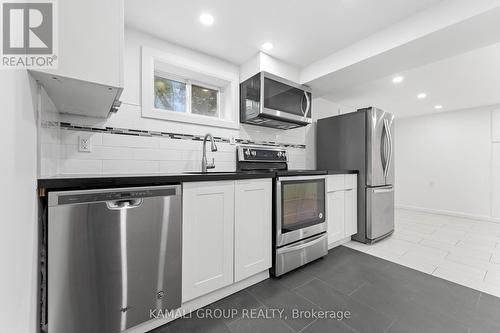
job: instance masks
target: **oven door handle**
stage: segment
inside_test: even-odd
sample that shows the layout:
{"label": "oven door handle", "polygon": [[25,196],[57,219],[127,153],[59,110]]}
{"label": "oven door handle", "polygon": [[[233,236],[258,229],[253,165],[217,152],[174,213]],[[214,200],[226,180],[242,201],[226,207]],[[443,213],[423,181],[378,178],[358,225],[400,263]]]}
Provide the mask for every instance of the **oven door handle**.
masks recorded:
{"label": "oven door handle", "polygon": [[325,180],[326,182],[326,175],[314,175],[310,176],[281,176],[276,178],[276,181],[280,183],[291,181],[311,180]]}
{"label": "oven door handle", "polygon": [[304,242],[298,242],[301,243],[297,245],[293,244],[285,246],[281,248],[279,248],[279,253],[281,254],[300,250],[305,248],[316,244],[324,240],[324,238],[326,234],[322,234],[320,235],[315,237],[311,239]]}

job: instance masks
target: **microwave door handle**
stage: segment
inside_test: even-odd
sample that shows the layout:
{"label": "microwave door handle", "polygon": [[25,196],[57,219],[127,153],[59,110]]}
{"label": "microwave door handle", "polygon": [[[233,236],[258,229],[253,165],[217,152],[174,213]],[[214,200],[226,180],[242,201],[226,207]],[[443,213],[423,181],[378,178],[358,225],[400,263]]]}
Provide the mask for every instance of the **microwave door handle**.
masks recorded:
{"label": "microwave door handle", "polygon": [[[307,110],[303,111],[304,117],[307,117],[310,111],[311,106],[311,102],[308,94],[305,90],[304,93],[304,95],[306,99],[306,109]],[[302,108],[302,103],[301,105],[301,110]]]}

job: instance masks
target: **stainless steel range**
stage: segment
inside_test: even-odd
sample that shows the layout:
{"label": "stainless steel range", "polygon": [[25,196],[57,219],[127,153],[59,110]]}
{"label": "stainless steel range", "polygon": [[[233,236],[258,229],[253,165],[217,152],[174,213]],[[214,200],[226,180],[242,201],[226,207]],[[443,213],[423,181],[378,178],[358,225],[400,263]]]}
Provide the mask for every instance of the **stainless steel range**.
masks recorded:
{"label": "stainless steel range", "polygon": [[274,276],[279,276],[327,254],[327,229],[325,209],[325,188],[326,172],[313,170],[289,170],[286,150],[281,148],[267,147],[239,146],[238,151],[238,171],[242,172],[261,171],[266,170],[275,173],[274,188],[273,219],[273,266],[271,272]]}

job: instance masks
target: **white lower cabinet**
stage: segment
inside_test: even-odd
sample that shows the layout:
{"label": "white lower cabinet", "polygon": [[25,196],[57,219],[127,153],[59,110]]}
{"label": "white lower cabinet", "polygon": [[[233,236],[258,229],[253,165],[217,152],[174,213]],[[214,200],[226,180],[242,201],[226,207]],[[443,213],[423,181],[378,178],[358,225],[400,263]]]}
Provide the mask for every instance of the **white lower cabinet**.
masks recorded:
{"label": "white lower cabinet", "polygon": [[234,274],[235,282],[239,281],[270,268],[272,264],[272,179],[252,179],[250,180],[240,180],[236,181],[235,190],[235,218],[234,241]]}
{"label": "white lower cabinet", "polygon": [[230,181],[189,182],[183,184],[183,205],[182,302],[188,301],[234,283],[261,272],[271,267],[272,263],[271,251],[272,247],[272,178]]}
{"label": "white lower cabinet", "polygon": [[353,174],[347,175],[332,175],[327,177],[327,215],[328,243],[331,244],[337,242],[357,233],[357,175]]}
{"label": "white lower cabinet", "polygon": [[345,204],[344,191],[340,190],[341,191],[336,191],[327,193],[327,219],[328,239],[328,243],[332,243],[340,240],[345,238],[345,219],[344,208]]}
{"label": "white lower cabinet", "polygon": [[345,202],[344,203],[345,211],[344,215],[345,221],[345,233],[346,237],[353,235],[357,233],[357,189],[347,189],[344,193]]}
{"label": "white lower cabinet", "polygon": [[235,194],[234,181],[216,181],[214,182],[196,182],[183,184],[183,208],[182,285],[182,301],[185,302],[233,283],[234,202]]}

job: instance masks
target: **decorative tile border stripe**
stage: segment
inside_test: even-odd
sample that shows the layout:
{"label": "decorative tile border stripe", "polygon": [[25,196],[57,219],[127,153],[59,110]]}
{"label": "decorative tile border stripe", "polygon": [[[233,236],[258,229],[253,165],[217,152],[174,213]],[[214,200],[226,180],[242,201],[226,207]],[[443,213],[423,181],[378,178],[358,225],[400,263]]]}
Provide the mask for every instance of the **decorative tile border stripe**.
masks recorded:
{"label": "decorative tile border stripe", "polygon": [[[174,133],[153,131],[130,129],[108,127],[102,128],[70,123],[64,122],[46,121],[42,123],[42,127],[47,128],[59,128],[65,130],[85,131],[102,133],[113,134],[137,136],[156,137],[162,137],[171,139],[184,140],[203,141],[204,137],[205,136],[178,133]],[[292,148],[305,149],[306,145],[282,143],[267,141],[256,141],[241,139],[235,139],[237,144],[249,145],[255,145],[275,147]],[[215,142],[231,143],[229,138],[214,137]]]}

